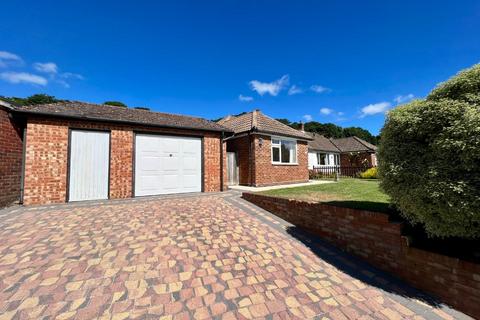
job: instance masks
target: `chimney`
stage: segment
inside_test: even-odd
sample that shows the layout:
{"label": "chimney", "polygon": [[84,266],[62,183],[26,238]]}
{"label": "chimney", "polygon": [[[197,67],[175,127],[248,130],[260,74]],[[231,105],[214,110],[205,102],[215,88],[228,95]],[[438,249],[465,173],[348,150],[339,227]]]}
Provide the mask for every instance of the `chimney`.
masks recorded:
{"label": "chimney", "polygon": [[301,122],[300,123],[300,130],[303,132],[305,132],[305,126],[303,121]]}

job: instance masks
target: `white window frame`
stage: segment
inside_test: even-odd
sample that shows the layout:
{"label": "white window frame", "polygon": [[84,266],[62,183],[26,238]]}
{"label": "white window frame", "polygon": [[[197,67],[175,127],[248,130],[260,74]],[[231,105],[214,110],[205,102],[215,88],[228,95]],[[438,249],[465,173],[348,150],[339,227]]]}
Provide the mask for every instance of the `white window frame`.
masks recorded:
{"label": "white window frame", "polygon": [[[277,136],[271,136],[271,163],[274,165],[298,165],[298,144],[296,139],[289,138]],[[282,162],[282,153],[281,155],[282,150],[281,145],[282,145],[282,141],[286,141],[293,142],[295,145],[295,162]],[[273,148],[279,148],[279,161],[274,161],[273,158]],[[279,140],[279,144],[274,144],[273,141],[275,140]]]}
{"label": "white window frame", "polygon": [[[340,154],[336,153],[320,152],[316,152],[317,163],[317,167],[327,167],[332,166],[339,167],[340,165]],[[322,154],[325,155],[325,164],[320,164],[320,158]],[[333,163],[330,163],[331,155],[333,155]],[[338,159],[338,164],[334,163],[336,162],[336,159]]]}

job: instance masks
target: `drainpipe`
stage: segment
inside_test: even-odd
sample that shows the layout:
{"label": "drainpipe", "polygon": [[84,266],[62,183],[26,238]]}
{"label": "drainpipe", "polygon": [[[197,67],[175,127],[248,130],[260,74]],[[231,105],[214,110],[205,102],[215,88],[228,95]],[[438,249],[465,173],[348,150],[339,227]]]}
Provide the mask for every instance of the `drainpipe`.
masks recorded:
{"label": "drainpipe", "polygon": [[221,132],[220,147],[220,175],[221,173],[220,180],[220,191],[224,191],[224,156],[223,149],[224,135],[225,135],[224,131]]}

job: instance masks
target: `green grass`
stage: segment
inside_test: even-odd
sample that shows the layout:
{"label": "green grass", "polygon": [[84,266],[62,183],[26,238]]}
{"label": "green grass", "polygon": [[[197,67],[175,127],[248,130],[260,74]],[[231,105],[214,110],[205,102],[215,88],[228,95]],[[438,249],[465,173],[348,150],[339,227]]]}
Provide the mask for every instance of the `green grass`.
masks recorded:
{"label": "green grass", "polygon": [[389,197],[384,193],[380,189],[378,180],[342,179],[338,182],[309,186],[279,189],[260,192],[262,194],[300,200],[323,202],[327,204],[358,209],[383,212],[388,213],[393,213],[394,211],[389,204]]}

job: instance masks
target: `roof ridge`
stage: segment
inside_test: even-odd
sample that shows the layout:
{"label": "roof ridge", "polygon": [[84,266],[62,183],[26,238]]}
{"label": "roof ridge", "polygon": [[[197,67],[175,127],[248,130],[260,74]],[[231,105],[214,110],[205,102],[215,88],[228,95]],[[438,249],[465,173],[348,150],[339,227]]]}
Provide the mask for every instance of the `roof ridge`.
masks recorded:
{"label": "roof ridge", "polygon": [[205,118],[197,116],[181,114],[177,113],[172,113],[160,111],[153,110],[135,109],[135,107],[128,107],[116,106],[105,104],[96,103],[90,102],[84,102],[76,100],[69,100],[65,101],[61,101],[52,103],[40,104],[36,106],[50,106],[66,104],[75,104],[88,105],[105,108],[106,107],[111,108],[117,110],[126,110],[138,112],[147,112],[159,114],[190,118],[199,119],[211,122],[211,121]]}

